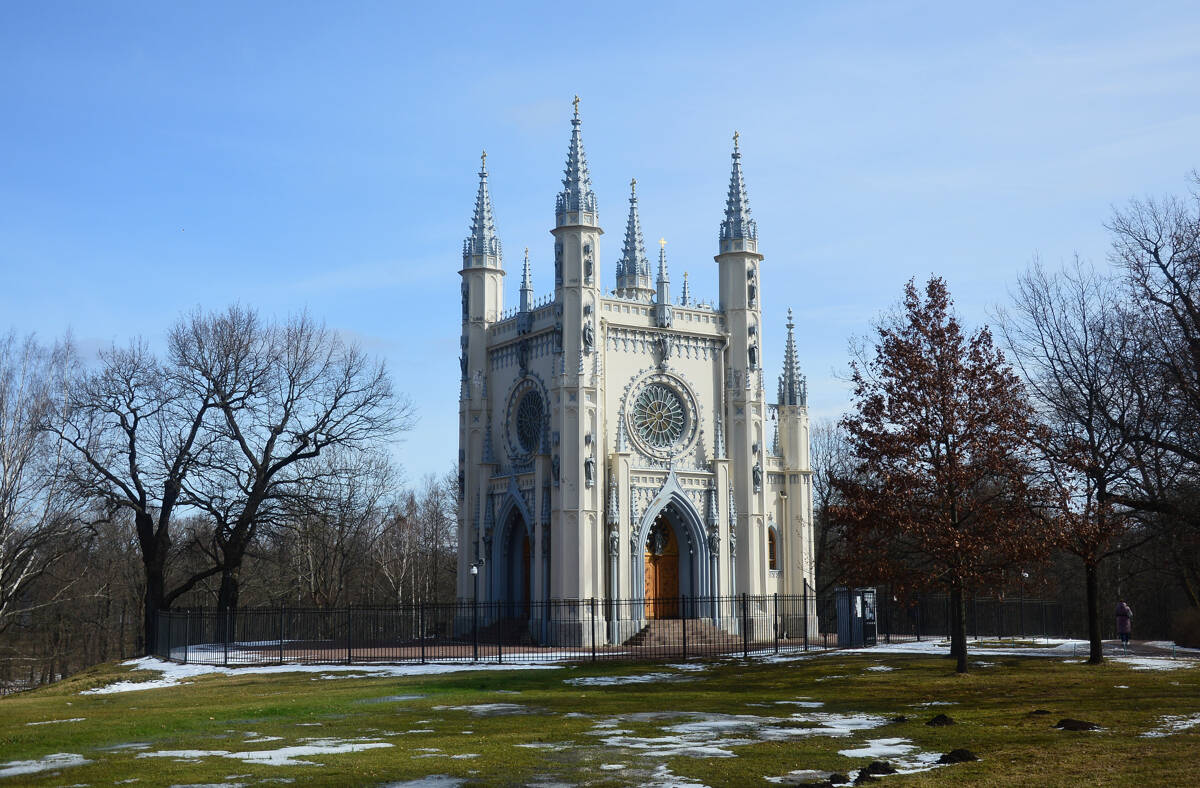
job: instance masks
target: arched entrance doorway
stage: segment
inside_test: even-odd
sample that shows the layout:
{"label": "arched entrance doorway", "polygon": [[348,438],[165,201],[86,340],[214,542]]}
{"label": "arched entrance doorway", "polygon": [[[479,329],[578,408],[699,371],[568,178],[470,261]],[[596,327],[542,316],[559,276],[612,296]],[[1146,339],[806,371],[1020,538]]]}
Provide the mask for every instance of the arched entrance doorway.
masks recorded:
{"label": "arched entrance doorway", "polygon": [[528,617],[530,612],[531,584],[530,560],[531,556],[531,548],[527,527],[519,512],[513,510],[506,523],[503,562],[504,571],[503,590],[503,598],[506,604],[503,613],[504,617]]}
{"label": "arched entrance doorway", "polygon": [[673,526],[664,513],[660,513],[652,526],[647,538],[644,561],[646,609],[646,617],[652,619],[679,618],[680,571],[680,559],[679,540]]}

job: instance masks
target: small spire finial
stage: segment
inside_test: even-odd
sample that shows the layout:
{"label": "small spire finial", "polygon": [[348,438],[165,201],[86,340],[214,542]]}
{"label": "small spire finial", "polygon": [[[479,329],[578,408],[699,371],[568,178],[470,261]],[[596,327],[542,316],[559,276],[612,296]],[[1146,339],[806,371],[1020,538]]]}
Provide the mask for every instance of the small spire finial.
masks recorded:
{"label": "small spire finial", "polygon": [[578,117],[578,110],[580,99],[578,95],[576,94],[573,99],[573,103],[574,111],[575,116]]}
{"label": "small spire finial", "polygon": [[787,320],[787,326],[789,330],[794,328],[793,314],[792,308],[789,307],[787,313],[788,322]]}
{"label": "small spire finial", "polygon": [[[524,250],[524,257],[526,262],[528,262],[529,256],[529,247],[525,247]],[[789,320],[790,318],[790,309],[789,311]]]}
{"label": "small spire finial", "polygon": [[631,189],[631,195],[636,195],[636,188],[637,182],[636,178],[632,178],[630,183]]}
{"label": "small spire finial", "polygon": [[740,135],[738,131],[735,130],[733,137],[734,148],[737,152],[739,145],[739,139]]}
{"label": "small spire finial", "polygon": [[485,148],[481,153],[481,167],[486,171],[486,165],[487,153]]}
{"label": "small spire finial", "polygon": [[665,238],[660,238],[660,247],[664,247],[665,248],[666,243]]}

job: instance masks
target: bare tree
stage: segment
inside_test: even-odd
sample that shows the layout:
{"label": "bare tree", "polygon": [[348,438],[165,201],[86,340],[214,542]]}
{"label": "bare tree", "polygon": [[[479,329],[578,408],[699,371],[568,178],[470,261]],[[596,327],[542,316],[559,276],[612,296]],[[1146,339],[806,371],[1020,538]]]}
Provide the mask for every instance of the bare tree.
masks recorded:
{"label": "bare tree", "polygon": [[1043,514],[1058,519],[1052,531],[1060,536],[1059,546],[1079,557],[1084,563],[1091,664],[1103,662],[1100,610],[1099,567],[1103,560],[1131,547],[1130,541],[1121,542],[1131,522],[1125,501],[1135,455],[1124,427],[1138,423],[1142,415],[1124,362],[1136,352],[1137,337],[1123,321],[1119,287],[1076,259],[1073,265],[1053,274],[1036,263],[1019,279],[1011,312],[1001,312],[1002,329],[1046,429],[1039,440],[1043,469],[1054,490],[1057,505]]}
{"label": "bare tree", "polygon": [[[62,396],[70,353],[68,346],[47,349],[39,345],[32,336],[20,340],[11,332],[0,339],[0,634],[6,630],[17,615],[48,601],[28,599],[29,588],[61,557],[77,549],[84,533],[77,515],[77,500],[69,495],[65,485],[62,459],[57,442],[42,427],[57,397]],[[60,585],[49,599],[60,598],[71,585]]]}
{"label": "bare tree", "polygon": [[841,424],[830,419],[816,421],[812,428],[810,443],[813,486],[814,517],[816,529],[815,560],[818,593],[823,593],[841,580],[841,572],[835,562],[836,548],[842,537],[840,524],[830,516],[831,507],[837,499],[837,491],[834,485],[834,479],[850,475],[854,460],[846,431]]}
{"label": "bare tree", "polygon": [[254,311],[237,305],[219,313],[192,312],[168,334],[171,372],[193,396],[212,392],[212,411],[203,428],[212,444],[182,483],[184,501],[211,517],[214,527],[210,553],[221,574],[218,608],[237,608],[242,562],[262,526],[283,524],[291,512],[308,508],[328,485],[353,470],[342,463],[310,462],[335,449],[344,460],[381,450],[387,440],[411,424],[411,406],[394,395],[386,368],[303,313],[282,324],[264,323]]}

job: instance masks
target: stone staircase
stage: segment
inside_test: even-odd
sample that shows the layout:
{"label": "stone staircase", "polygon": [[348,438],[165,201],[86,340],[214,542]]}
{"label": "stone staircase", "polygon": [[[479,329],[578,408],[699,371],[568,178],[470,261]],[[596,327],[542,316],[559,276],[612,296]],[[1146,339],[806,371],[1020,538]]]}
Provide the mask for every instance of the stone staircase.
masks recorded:
{"label": "stone staircase", "polygon": [[[622,645],[629,646],[656,647],[667,646],[678,646],[683,643],[683,633],[684,619],[652,619],[637,633]],[[687,641],[689,648],[711,645],[725,644],[737,637],[721,630],[706,619],[687,619],[686,623],[687,629]]]}

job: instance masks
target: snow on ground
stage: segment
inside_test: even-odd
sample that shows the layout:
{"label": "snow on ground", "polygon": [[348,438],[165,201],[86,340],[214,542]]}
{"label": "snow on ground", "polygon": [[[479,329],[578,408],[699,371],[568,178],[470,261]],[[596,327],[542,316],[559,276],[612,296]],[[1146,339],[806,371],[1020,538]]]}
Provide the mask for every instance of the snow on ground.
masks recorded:
{"label": "snow on ground", "polygon": [[573,678],[564,680],[565,683],[575,686],[612,686],[632,684],[694,681],[698,677],[680,674],[656,672],[652,673],[618,676],[601,676]]}
{"label": "snow on ground", "polygon": [[393,782],[382,785],[380,788],[456,788],[464,783],[464,779],[454,777],[447,775],[433,775],[408,781]]}
{"label": "snow on ground", "polygon": [[1152,738],[1163,737],[1195,728],[1200,726],[1200,713],[1191,715],[1166,715],[1159,718],[1157,727],[1140,735],[1143,737]]}
{"label": "snow on ground", "polygon": [[80,694],[104,694],[162,688],[191,683],[186,680],[208,674],[242,675],[251,674],[352,672],[369,677],[399,677],[442,674],[466,671],[492,670],[553,669],[561,666],[542,663],[523,664],[519,663],[444,663],[340,666],[332,665],[305,665],[291,664],[229,668],[207,665],[172,663],[149,656],[121,663],[134,669],[157,671],[163,675],[160,679],[140,682],[124,681],[85,691]]}
{"label": "snow on ground", "polygon": [[895,670],[895,668],[891,666],[883,665],[874,665],[866,668],[867,671],[884,672],[889,672]]}
{"label": "snow on ground", "polygon": [[337,739],[313,739],[304,744],[283,747],[272,750],[257,750],[234,752],[223,750],[166,750],[138,753],[138,758],[162,757],[185,761],[192,761],[208,757],[220,757],[240,760],[246,763],[276,766],[321,765],[309,760],[300,760],[307,757],[347,753],[394,746],[390,743],[375,741],[357,741]]}
{"label": "snow on ground", "polygon": [[1135,670],[1149,670],[1166,671],[1189,668],[1200,664],[1197,660],[1180,658],[1173,659],[1168,657],[1143,657],[1109,656],[1108,660],[1128,665]]}
{"label": "snow on ground", "polygon": [[908,754],[917,748],[910,740],[902,738],[886,738],[867,741],[863,747],[840,750],[839,755],[852,758],[872,758],[877,759],[892,758]]}
{"label": "snow on ground", "polygon": [[26,723],[26,726],[37,726],[60,723],[71,722],[78,722],[83,721],[87,718],[70,718],[66,719],[60,719]]}
{"label": "snow on ground", "polygon": [[1191,648],[1179,646],[1172,641],[1147,641],[1144,645],[1168,650],[1172,650],[1179,653],[1200,655],[1200,648]]}
{"label": "snow on ground", "polygon": [[93,763],[80,755],[72,753],[55,753],[36,760],[18,760],[0,764],[0,777],[7,777],[32,774],[55,769],[79,766]]}
{"label": "snow on ground", "polygon": [[443,705],[431,707],[435,711],[442,711],[446,710],[463,711],[478,715],[501,715],[529,713],[530,709],[526,706],[520,704],[502,703],[490,703],[488,704],[481,704],[458,706],[449,706]]}

